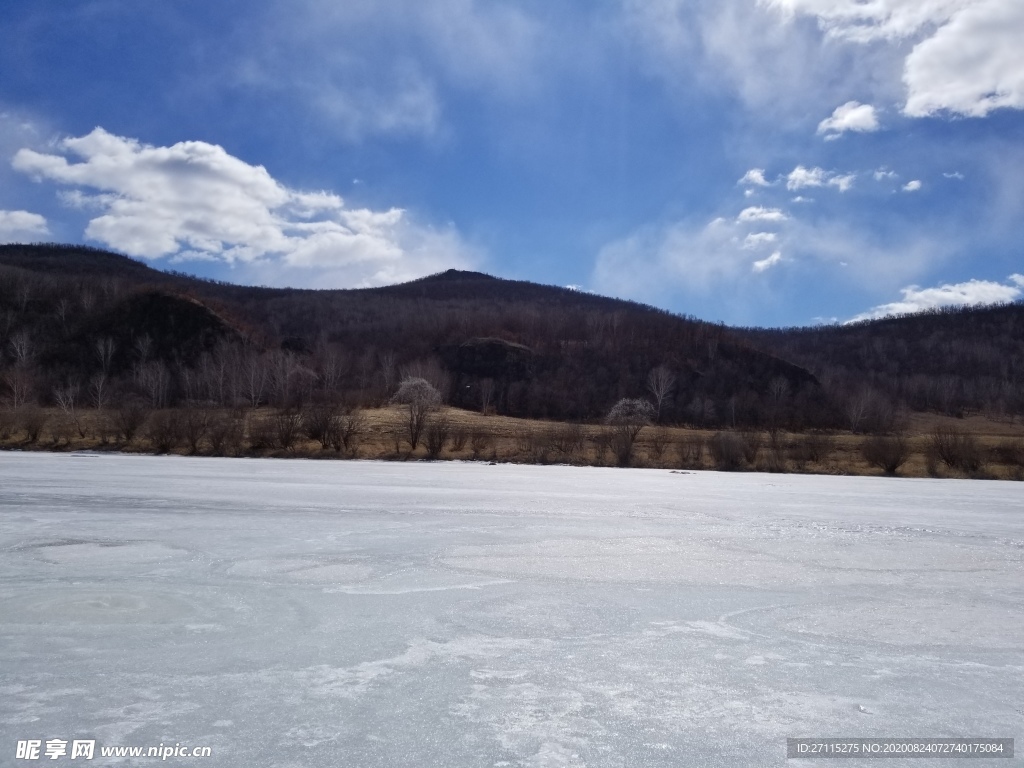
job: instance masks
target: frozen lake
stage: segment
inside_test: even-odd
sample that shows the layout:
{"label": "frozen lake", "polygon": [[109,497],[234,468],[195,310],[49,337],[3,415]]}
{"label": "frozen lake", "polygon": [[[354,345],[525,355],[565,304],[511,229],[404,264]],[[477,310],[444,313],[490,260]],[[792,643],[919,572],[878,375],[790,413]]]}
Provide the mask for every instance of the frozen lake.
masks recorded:
{"label": "frozen lake", "polygon": [[[14,760],[17,739],[86,738],[103,745],[210,745],[213,760],[169,760],[166,764],[293,768],[356,766],[784,766],[786,736],[987,736],[1024,738],[1024,483],[910,480],[441,463],[418,464],[4,453],[0,466],[0,765],[33,764]],[[1019,759],[970,761],[971,766],[1023,764]],[[795,760],[790,766],[835,765],[834,761]],[[951,764],[907,759],[887,766]]]}

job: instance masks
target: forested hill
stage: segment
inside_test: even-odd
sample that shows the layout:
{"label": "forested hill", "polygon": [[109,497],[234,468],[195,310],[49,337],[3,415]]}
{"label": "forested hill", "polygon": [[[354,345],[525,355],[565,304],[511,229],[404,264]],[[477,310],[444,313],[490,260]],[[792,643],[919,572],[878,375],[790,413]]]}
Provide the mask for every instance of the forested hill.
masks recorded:
{"label": "forested hill", "polygon": [[997,418],[1024,414],[1024,301],[987,307],[954,307],[839,326],[780,329],[733,329],[736,334],[754,345],[811,370],[822,382],[852,409],[853,418],[865,402],[877,401],[905,404],[909,409],[956,415],[981,412]]}
{"label": "forested hill", "polygon": [[[437,385],[451,405],[528,417],[587,421],[600,418],[620,397],[647,397],[659,403],[661,421],[711,427],[780,425],[794,428],[846,426],[852,401],[870,397],[873,416],[857,423],[885,422],[905,401],[913,407],[933,407],[933,400],[905,399],[903,387],[886,387],[876,372],[874,351],[881,342],[899,376],[952,377],[957,392],[973,392],[972,371],[918,367],[915,344],[927,334],[915,326],[902,336],[889,321],[848,328],[783,331],[734,330],[638,304],[572,290],[454,270],[399,285],[361,290],[309,290],[245,287],[158,271],[121,255],[75,245],[0,246],[0,397],[9,407],[31,402],[50,405],[57,391],[77,390],[81,401],[105,404],[138,398],[157,408],[194,400],[220,405],[292,405],[323,398],[375,405],[386,401],[404,375],[421,375]],[[1019,324],[1015,344],[1003,344],[1003,372],[986,370],[986,378],[1000,382],[1000,407],[1012,411],[1023,406],[1005,387],[1020,383],[1021,359]],[[828,364],[836,338],[849,353],[841,366]],[[926,327],[949,318],[922,317]],[[1020,317],[1020,306],[1006,309],[1007,317]],[[1014,327],[998,320],[998,336]]]}

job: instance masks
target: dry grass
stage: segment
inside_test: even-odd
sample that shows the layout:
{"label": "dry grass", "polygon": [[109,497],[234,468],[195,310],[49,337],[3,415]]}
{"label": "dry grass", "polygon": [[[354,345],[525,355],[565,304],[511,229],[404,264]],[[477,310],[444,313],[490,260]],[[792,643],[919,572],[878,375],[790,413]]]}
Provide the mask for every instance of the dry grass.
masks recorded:
{"label": "dry grass", "polygon": [[[864,436],[841,433],[827,435],[728,431],[716,438],[716,431],[659,426],[642,430],[630,462],[631,466],[680,469],[721,469],[855,475],[881,475],[883,470],[870,466],[863,456]],[[442,408],[430,418],[448,421],[447,437],[442,448],[429,446],[442,459],[614,466],[618,462],[607,427],[600,425],[568,425]],[[274,410],[241,411],[211,410],[209,429],[196,444],[196,454],[321,458],[364,458],[419,461],[429,455],[424,441],[412,452],[405,437],[406,421],[402,405],[363,411],[361,429],[351,447],[336,451],[303,434],[280,441],[282,413]],[[185,429],[168,436],[164,420],[169,417],[182,421],[182,412],[149,413],[147,424],[127,441],[115,412],[82,411],[74,424],[57,409],[35,409],[30,412],[0,412],[0,448],[30,450],[105,450],[138,453],[166,452],[185,455],[191,452]],[[985,460],[983,468],[970,476],[1024,480],[1024,424],[973,417],[959,419],[923,414],[912,415],[905,435],[912,454],[897,474],[909,477],[962,477],[966,475],[927,460],[929,441],[937,427],[955,428],[974,437],[981,446]]]}

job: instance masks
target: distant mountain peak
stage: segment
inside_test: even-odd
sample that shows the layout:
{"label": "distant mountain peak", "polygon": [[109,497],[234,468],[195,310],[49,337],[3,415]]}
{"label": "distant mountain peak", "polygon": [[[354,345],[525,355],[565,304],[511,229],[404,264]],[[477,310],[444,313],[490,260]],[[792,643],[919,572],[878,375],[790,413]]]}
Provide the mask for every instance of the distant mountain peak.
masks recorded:
{"label": "distant mountain peak", "polygon": [[484,280],[497,281],[499,278],[480,272],[454,269],[450,269],[443,272],[436,273],[410,282],[419,283],[430,283],[464,281],[473,281]]}

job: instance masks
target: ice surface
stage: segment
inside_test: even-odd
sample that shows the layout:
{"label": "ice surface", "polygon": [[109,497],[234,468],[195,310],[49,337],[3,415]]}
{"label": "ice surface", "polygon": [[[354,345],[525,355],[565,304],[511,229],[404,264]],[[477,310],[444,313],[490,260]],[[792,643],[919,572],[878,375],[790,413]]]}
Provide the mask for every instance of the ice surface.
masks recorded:
{"label": "ice surface", "polygon": [[[254,766],[783,766],[786,736],[989,736],[1021,738],[1024,719],[1024,485],[1000,482],[820,477],[499,465],[249,460],[5,453],[0,461],[0,765],[13,765],[17,739],[92,738],[105,745],[187,744],[212,746],[213,761],[181,760],[178,765]],[[1023,764],[1019,761],[971,761],[971,766]]]}

